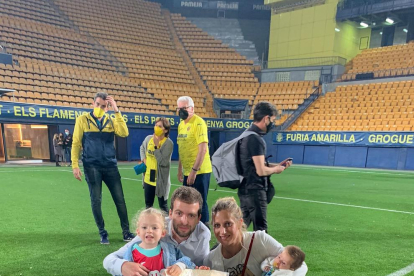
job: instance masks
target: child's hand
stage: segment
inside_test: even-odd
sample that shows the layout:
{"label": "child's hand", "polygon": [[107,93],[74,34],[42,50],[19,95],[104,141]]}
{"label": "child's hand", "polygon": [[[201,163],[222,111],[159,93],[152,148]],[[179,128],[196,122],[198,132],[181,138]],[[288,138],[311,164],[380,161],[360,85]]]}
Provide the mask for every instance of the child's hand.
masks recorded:
{"label": "child's hand", "polygon": [[210,270],[210,267],[204,266],[197,266],[194,268],[198,269],[203,270]]}
{"label": "child's hand", "polygon": [[167,275],[172,276],[179,276],[181,274],[182,270],[178,265],[175,265],[168,267],[166,270]]}
{"label": "child's hand", "polygon": [[269,272],[270,268],[270,266],[265,266],[264,270],[265,272]]}

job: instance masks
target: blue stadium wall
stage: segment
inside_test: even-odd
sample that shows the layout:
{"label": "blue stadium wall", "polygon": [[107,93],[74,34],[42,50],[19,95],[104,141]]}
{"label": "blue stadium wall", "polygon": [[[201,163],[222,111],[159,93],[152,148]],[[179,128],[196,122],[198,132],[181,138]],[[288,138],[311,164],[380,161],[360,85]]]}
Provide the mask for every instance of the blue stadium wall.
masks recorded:
{"label": "blue stadium wall", "polygon": [[[293,158],[295,164],[301,164],[366,168],[372,168],[406,170],[414,170],[414,133],[410,132],[280,132],[273,132],[264,137],[267,144],[267,156],[272,155],[270,162],[279,162],[289,157]],[[41,124],[49,126],[50,159],[53,160],[53,148],[51,144],[53,133],[58,132],[63,133],[66,128],[73,132],[76,117],[91,110],[66,107],[27,104],[8,102],[0,102],[0,123]],[[130,135],[126,138],[117,138],[116,143],[118,159],[122,161],[132,161],[140,159],[139,149],[146,136],[153,134],[153,126],[156,119],[161,115],[151,114],[122,113],[129,129]],[[209,129],[209,146],[211,154],[223,143],[237,137],[251,124],[252,120],[232,120],[205,118]],[[174,143],[173,160],[178,160],[177,135],[177,128],[180,121],[177,116],[164,116],[169,119],[172,125],[170,136]]]}
{"label": "blue stadium wall", "polygon": [[[11,102],[0,102],[0,123],[27,124],[36,124],[47,125],[49,130],[49,136],[50,160],[54,161],[52,142],[53,133],[63,133],[66,128],[73,134],[76,117],[77,117],[92,110],[67,107],[27,104]],[[140,160],[140,147],[146,136],[153,134],[153,127],[157,118],[162,116],[167,118],[171,124],[170,137],[174,143],[173,160],[178,160],[177,129],[180,120],[177,116],[140,113],[122,113],[129,129],[129,136],[126,138],[116,138],[116,144],[118,160],[125,161]],[[213,152],[223,143],[237,136],[251,124],[251,120],[238,120],[206,118],[206,120],[209,130],[210,151]],[[114,113],[109,113],[112,117]]]}
{"label": "blue stadium wall", "polygon": [[294,164],[300,164],[349,167],[406,170],[414,170],[414,133],[410,132],[280,132],[278,133],[273,133],[272,139],[273,147],[271,147],[271,154],[276,157],[272,162],[278,162],[290,157],[294,158]]}

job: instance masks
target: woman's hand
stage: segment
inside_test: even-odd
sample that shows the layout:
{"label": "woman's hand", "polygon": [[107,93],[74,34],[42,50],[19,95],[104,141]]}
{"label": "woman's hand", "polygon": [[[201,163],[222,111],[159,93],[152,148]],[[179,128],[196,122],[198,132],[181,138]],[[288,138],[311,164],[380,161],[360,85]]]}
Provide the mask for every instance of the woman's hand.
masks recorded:
{"label": "woman's hand", "polygon": [[182,270],[178,265],[175,265],[168,267],[166,270],[167,275],[174,276],[179,276],[181,274]]}

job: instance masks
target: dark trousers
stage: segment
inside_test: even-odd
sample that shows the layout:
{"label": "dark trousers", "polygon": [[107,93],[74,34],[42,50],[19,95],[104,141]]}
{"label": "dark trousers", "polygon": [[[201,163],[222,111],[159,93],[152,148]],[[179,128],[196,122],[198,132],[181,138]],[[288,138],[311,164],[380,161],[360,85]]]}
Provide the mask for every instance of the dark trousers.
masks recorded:
{"label": "dark trousers", "polygon": [[65,154],[66,162],[69,162],[70,164],[72,163],[71,160],[71,147],[66,147],[65,150]]}
{"label": "dark trousers", "polygon": [[263,230],[267,231],[267,197],[265,189],[239,189],[238,192],[240,203],[241,211],[242,209],[244,223],[248,226],[253,222],[253,227],[254,231]]}
{"label": "dark trousers", "polygon": [[203,201],[203,203],[201,215],[201,222],[206,223],[209,221],[209,211],[207,202],[207,198],[209,189],[210,179],[210,173],[206,173],[204,174],[198,174],[193,185],[186,185],[188,176],[184,176],[183,185],[186,186],[192,187],[199,191],[202,197]]}
{"label": "dark trousers", "polygon": [[[156,190],[156,186],[153,186],[148,184],[144,182],[145,203],[147,208],[153,207],[155,196]],[[159,208],[168,214],[168,200],[165,200],[164,197],[158,197]]]}
{"label": "dark trousers", "polygon": [[99,230],[99,234],[103,235],[107,234],[101,208],[102,196],[102,181],[104,181],[110,192],[117,209],[118,214],[120,221],[123,234],[129,233],[129,224],[127,210],[124,198],[120,174],[117,167],[102,168],[98,167],[84,167],[85,178],[88,184],[90,195],[92,211],[96,224]]}

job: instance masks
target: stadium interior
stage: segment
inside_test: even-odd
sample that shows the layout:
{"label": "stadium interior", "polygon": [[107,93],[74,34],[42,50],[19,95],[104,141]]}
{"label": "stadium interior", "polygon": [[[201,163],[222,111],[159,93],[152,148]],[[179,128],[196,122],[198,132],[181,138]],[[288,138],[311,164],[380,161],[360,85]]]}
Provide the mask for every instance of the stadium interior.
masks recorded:
{"label": "stadium interior", "polygon": [[[0,5],[0,42],[2,49],[0,64],[0,88],[4,88],[0,101],[83,109],[88,109],[95,93],[101,91],[114,95],[123,112],[166,115],[175,115],[177,97],[187,94],[195,99],[197,114],[204,118],[253,119],[252,110],[259,101],[269,101],[278,108],[277,130],[286,131],[414,131],[414,87],[412,81],[414,73],[414,20],[410,7],[398,8],[390,12],[372,10],[369,14],[349,13],[353,9],[376,2],[327,0],[323,1],[270,1],[254,3],[250,20],[241,18],[249,13],[242,13],[249,1],[240,1],[237,14],[232,5],[214,9],[195,10],[196,1],[91,0],[1,0]],[[233,110],[218,103],[221,99],[242,104],[242,110]],[[209,7],[218,4],[211,0]]]}
{"label": "stadium interior", "polygon": [[[172,192],[183,185],[177,139],[198,134],[197,143],[203,147],[188,148],[189,155],[203,153],[206,137],[210,158],[223,143],[236,139],[253,124],[255,106],[264,101],[272,103],[278,111],[272,128],[268,127],[267,116],[262,121],[266,164],[261,173],[256,168],[263,156],[252,154],[252,179],[262,179],[263,187],[244,190],[245,196],[261,205],[254,212],[267,212],[268,234],[285,246],[295,244],[305,250],[309,276],[414,276],[414,184],[414,0],[0,0],[0,210],[0,275],[61,275],[109,275],[102,265],[105,256],[124,246],[126,240],[119,226],[118,213],[129,217],[131,231],[137,225],[132,218],[137,210],[147,207],[148,190],[157,197],[156,208],[169,200],[173,217]],[[91,141],[90,151],[112,155],[108,158],[92,157],[98,163],[110,158],[112,169],[106,164],[93,169],[97,187],[102,175],[109,189],[94,189],[96,200],[92,200],[92,208],[101,207],[112,244],[101,245],[90,208],[92,193],[87,162],[78,168],[71,163],[72,138],[81,136],[84,149],[86,137],[100,142],[108,137],[104,146]],[[128,129],[127,138],[114,135],[116,126],[96,120],[97,126],[74,127],[78,117],[93,112],[93,101],[97,92],[105,92],[114,98]],[[240,202],[239,190],[218,186],[213,162],[212,174],[203,172],[194,164],[188,177],[201,174],[208,184],[192,183],[203,187],[210,209],[218,198],[233,197]],[[194,111],[206,122],[208,135],[181,126],[177,101],[180,96],[190,96],[195,102]],[[230,224],[231,214],[221,226],[212,219],[219,211],[210,214],[211,234],[210,247],[219,245],[218,228],[231,226],[223,240],[246,249],[245,239],[240,243],[234,229],[242,219]],[[163,163],[157,159],[148,165],[151,184],[132,168],[145,162],[140,153],[160,153],[164,144],[173,149],[170,161],[163,152]],[[242,276],[242,253],[223,261],[228,276]],[[160,117],[165,117],[171,125],[166,142],[157,142],[154,126]],[[204,238],[206,234],[200,226],[177,225]],[[126,130],[119,115],[114,115],[112,106],[105,117],[115,119],[125,135]],[[177,210],[175,215],[194,222],[201,217]],[[186,271],[180,275],[219,275],[203,270]],[[255,240],[270,248],[273,242],[260,233]],[[190,249],[196,239],[181,236],[178,240]],[[275,196],[267,196],[268,181],[274,184]],[[199,203],[189,204],[185,201],[177,205],[194,210]],[[158,178],[166,181],[165,187],[156,190]],[[261,144],[245,143],[256,153]],[[121,211],[120,196],[129,210]],[[168,177],[158,177],[158,171],[169,172]],[[124,261],[120,257],[116,264],[120,271]],[[181,152],[188,145],[193,143],[180,142]],[[234,180],[238,184],[239,175],[230,172]],[[254,276],[248,265],[245,276]],[[198,126],[205,127],[201,120],[195,116]],[[264,208],[265,199],[275,199]],[[149,140],[154,150],[142,143]],[[197,254],[203,251],[198,245],[194,250]],[[152,270],[148,275],[162,275]],[[112,177],[117,184],[111,187]]]}

